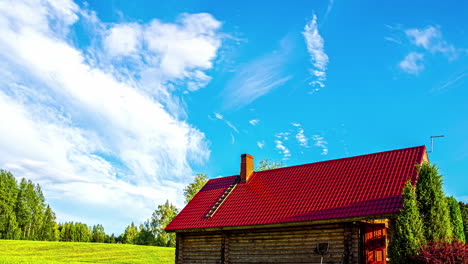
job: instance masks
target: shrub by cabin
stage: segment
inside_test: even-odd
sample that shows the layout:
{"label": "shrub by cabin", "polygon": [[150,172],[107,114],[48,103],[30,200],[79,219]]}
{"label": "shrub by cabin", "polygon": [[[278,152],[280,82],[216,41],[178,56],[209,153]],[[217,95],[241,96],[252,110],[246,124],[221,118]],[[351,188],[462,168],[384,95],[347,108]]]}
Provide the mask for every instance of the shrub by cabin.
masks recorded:
{"label": "shrub by cabin", "polygon": [[253,157],[247,154],[241,156],[241,169],[239,175],[214,179],[210,180],[167,227],[165,231],[177,233],[176,255],[176,263],[329,263],[378,264],[389,263],[387,256],[387,246],[391,235],[393,222],[402,205],[401,192],[408,179],[416,180],[417,175],[415,164],[421,164],[427,157],[425,146],[415,147],[276,169],[254,172]]}

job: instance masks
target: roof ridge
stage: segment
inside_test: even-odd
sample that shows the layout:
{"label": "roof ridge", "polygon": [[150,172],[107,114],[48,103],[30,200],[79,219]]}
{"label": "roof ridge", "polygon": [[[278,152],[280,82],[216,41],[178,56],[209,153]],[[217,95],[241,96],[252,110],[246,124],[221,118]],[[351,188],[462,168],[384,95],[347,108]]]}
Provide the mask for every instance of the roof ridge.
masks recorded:
{"label": "roof ridge", "polygon": [[425,145],[421,145],[417,146],[391,150],[376,152],[364,154],[353,156],[341,158],[332,159],[328,160],[314,162],[289,166],[285,167],[282,167],[268,170],[260,171],[254,171],[254,173],[262,173],[266,171],[271,171],[284,169],[288,169],[290,168],[304,166],[314,164],[322,163],[331,162],[339,160],[344,160],[357,158],[362,157],[379,154],[399,151],[413,149],[420,148],[424,148],[425,150],[426,146]]}

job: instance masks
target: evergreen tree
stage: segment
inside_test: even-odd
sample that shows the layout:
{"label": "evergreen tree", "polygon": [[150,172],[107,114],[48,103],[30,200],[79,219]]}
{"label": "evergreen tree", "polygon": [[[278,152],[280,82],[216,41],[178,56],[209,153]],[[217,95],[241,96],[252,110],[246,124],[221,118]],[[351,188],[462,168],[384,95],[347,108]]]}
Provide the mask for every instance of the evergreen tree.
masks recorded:
{"label": "evergreen tree", "polygon": [[459,206],[461,211],[462,220],[464,229],[465,239],[468,240],[468,205],[467,203],[459,202]]}
{"label": "evergreen tree", "polygon": [[162,205],[158,205],[158,207],[153,214],[151,220],[151,225],[156,241],[156,245],[159,246],[175,247],[176,238],[174,233],[166,233],[164,229],[174,218],[178,213],[178,209],[167,201]]}
{"label": "evergreen tree", "polygon": [[127,226],[124,233],[123,238],[123,243],[128,244],[135,244],[136,241],[135,241],[138,236],[139,233],[137,228],[132,221],[131,225]]}
{"label": "evergreen tree", "polygon": [[184,195],[186,200],[184,201],[187,203],[191,201],[191,200],[206,183],[208,180],[208,178],[206,174],[197,174],[195,177],[193,182],[188,185],[184,188]]}
{"label": "evergreen tree", "polygon": [[440,175],[435,165],[431,166],[428,162],[424,162],[423,165],[418,167],[419,171],[419,175],[416,187],[416,193],[418,208],[423,221],[425,239],[429,241],[440,240],[453,236],[451,227],[449,209],[442,188],[442,175]]}
{"label": "evergreen tree", "polygon": [[15,211],[16,213],[16,220],[17,218],[18,225],[21,230],[21,239],[29,239],[28,232],[32,223],[32,205],[31,198],[32,196],[30,192],[34,190],[30,188],[31,186],[26,179],[23,178],[20,182]]}
{"label": "evergreen tree", "polygon": [[420,246],[424,241],[423,229],[423,225],[420,218],[416,201],[416,196],[414,188],[410,179],[406,184],[403,190],[403,204],[402,208],[398,214],[395,225],[394,233],[389,246],[389,254],[392,263],[411,263],[410,257],[414,256],[418,253]]}
{"label": "evergreen tree", "polygon": [[48,204],[47,207],[45,211],[44,217],[41,228],[40,235],[40,240],[51,241],[55,241],[56,239],[55,231],[56,225],[55,219],[56,219],[55,213],[52,210]]}
{"label": "evergreen tree", "polygon": [[140,225],[139,229],[139,233],[138,236],[135,241],[135,244],[142,245],[155,245],[155,238],[151,229],[151,226],[149,221],[145,221],[145,223]]}
{"label": "evergreen tree", "polygon": [[450,215],[451,224],[453,235],[453,237],[463,242],[465,242],[465,237],[463,223],[462,217],[459,205],[456,199],[452,196],[450,197],[446,197]]}
{"label": "evergreen tree", "polygon": [[11,173],[0,169],[0,239],[18,239],[20,234],[20,230],[18,226],[15,210],[16,203],[18,192],[18,188],[17,183],[15,179]]}

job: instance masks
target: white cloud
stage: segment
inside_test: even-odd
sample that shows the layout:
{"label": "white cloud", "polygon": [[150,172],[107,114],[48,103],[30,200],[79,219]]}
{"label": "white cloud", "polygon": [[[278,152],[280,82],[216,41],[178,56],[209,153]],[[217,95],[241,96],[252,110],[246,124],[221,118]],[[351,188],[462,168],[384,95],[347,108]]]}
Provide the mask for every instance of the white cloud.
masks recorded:
{"label": "white cloud", "polygon": [[325,141],[324,137],[323,137],[319,135],[313,135],[312,138],[312,140],[316,141],[314,145],[321,148],[322,150],[321,156],[322,155],[327,155],[328,153],[328,143],[329,142]]}
{"label": "white cloud", "polygon": [[308,140],[304,133],[304,129],[300,128],[299,127],[298,132],[296,135],[296,138],[298,142],[300,145],[300,146],[304,147],[308,147]]}
{"label": "white cloud", "polygon": [[[318,30],[317,16],[314,14],[310,22],[305,26],[304,30],[303,35],[305,39],[308,51],[311,57],[311,60],[314,68],[311,71],[312,75],[315,76],[315,80],[310,83],[314,88],[313,91],[317,91],[321,88],[325,87],[326,75],[327,66],[329,61],[328,55],[324,52],[324,41]],[[331,5],[332,7],[333,2],[332,0]]]}
{"label": "white cloud", "polygon": [[265,143],[262,139],[262,141],[258,141],[257,144],[257,146],[261,149],[263,149],[264,145],[265,147]]}
{"label": "white cloud", "polygon": [[423,71],[425,67],[423,62],[424,56],[431,54],[440,53],[452,60],[458,56],[456,48],[443,39],[442,33],[439,26],[426,26],[428,27],[417,29],[419,28],[412,28],[404,31],[406,36],[413,45],[420,48],[418,52],[412,51],[399,64],[400,68],[407,73],[412,74],[417,74]]}
{"label": "white cloud", "polygon": [[414,45],[421,47],[433,53],[440,52],[446,54],[451,57],[456,55],[456,51],[453,45],[446,42],[443,38],[442,33],[439,27],[427,26],[426,28],[420,29],[415,28],[406,30],[405,32],[407,36]]}
{"label": "white cloud", "polygon": [[216,113],[214,113],[214,114],[217,119],[222,120],[223,119],[223,115]]}
{"label": "white cloud", "polygon": [[[105,50],[117,58],[131,57],[133,63],[132,74],[128,74],[129,70],[109,63],[98,47],[91,47],[91,56],[74,46],[66,34],[84,11],[72,2],[63,0],[54,2],[40,1],[14,1],[8,4],[0,3],[0,113],[0,122],[9,126],[0,126],[0,167],[11,170],[16,176],[29,178],[41,185],[48,200],[56,210],[94,222],[104,214],[115,222],[115,230],[122,229],[128,222],[148,218],[156,204],[168,199],[180,206],[183,202],[181,190],[192,174],[191,164],[205,162],[210,153],[204,134],[180,117],[186,111],[171,92],[187,82],[202,86],[209,80],[203,70],[211,68],[221,40],[217,31],[221,24],[209,14],[183,14],[175,24],[165,23],[156,20],[148,24],[117,24],[107,31],[103,43]],[[97,28],[105,28],[104,24],[93,18]],[[68,220],[57,214],[60,221]],[[119,39],[127,31],[127,36]]]}
{"label": "white cloud", "polygon": [[248,122],[253,126],[255,126],[261,121],[259,119],[253,119]]}
{"label": "white cloud", "polygon": [[226,124],[237,133],[239,133],[239,131],[236,126],[233,125],[230,121],[226,120],[225,119]]}
{"label": "white cloud", "polygon": [[229,80],[223,93],[225,102],[224,107],[228,109],[239,109],[251,103],[261,97],[282,86],[293,77],[289,75],[285,75],[285,70],[284,66],[287,61],[290,47],[286,40],[281,40],[281,49],[273,52],[262,57],[253,60],[242,66],[236,70],[236,74]]}
{"label": "white cloud", "polygon": [[279,153],[283,155],[283,160],[286,160],[290,158],[291,156],[290,150],[284,145],[284,141],[288,141],[290,133],[288,132],[282,132],[278,133],[274,136],[278,139],[274,140],[275,146],[275,147],[279,152]]}
{"label": "white cloud", "polygon": [[111,56],[128,56],[133,54],[137,55],[136,54],[141,47],[142,34],[142,30],[140,25],[135,23],[130,23],[126,24],[119,24],[110,29],[107,35],[104,40],[104,44],[107,51]]}
{"label": "white cloud", "polygon": [[279,153],[283,155],[283,160],[286,160],[290,158],[291,156],[290,150],[286,147],[283,145],[283,141],[279,140],[276,140],[274,141],[276,145],[275,147],[279,150]]}
{"label": "white cloud", "polygon": [[404,71],[410,74],[417,74],[421,72],[424,68],[423,59],[424,61],[424,55],[420,53],[416,52],[411,52],[399,63],[399,67]]}

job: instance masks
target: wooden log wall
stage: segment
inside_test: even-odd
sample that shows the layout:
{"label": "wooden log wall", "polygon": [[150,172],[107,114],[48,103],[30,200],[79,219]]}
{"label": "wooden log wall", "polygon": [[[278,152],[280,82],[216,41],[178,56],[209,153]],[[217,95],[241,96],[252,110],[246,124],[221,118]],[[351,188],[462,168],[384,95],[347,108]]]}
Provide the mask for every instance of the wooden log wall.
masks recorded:
{"label": "wooden log wall", "polygon": [[337,224],[295,227],[282,227],[267,229],[241,230],[205,233],[178,233],[178,239],[176,264],[198,263],[223,264],[233,263],[282,263],[286,264],[305,263],[320,263],[321,256],[315,250],[318,243],[329,243],[329,250],[322,260],[324,264],[344,263],[359,264],[359,225],[348,224]]}

